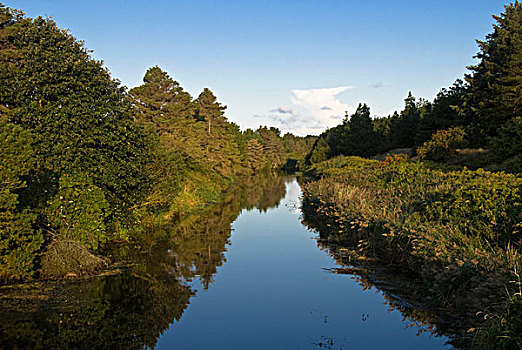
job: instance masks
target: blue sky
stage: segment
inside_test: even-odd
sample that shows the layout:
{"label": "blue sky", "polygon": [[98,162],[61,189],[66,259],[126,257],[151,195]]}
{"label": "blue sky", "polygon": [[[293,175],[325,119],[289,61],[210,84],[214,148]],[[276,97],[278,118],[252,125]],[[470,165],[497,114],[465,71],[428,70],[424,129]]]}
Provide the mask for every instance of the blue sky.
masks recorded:
{"label": "blue sky", "polygon": [[228,108],[227,117],[244,128],[269,125],[298,134],[316,134],[339,123],[345,110],[353,112],[360,101],[370,106],[373,115],[384,116],[402,108],[404,99],[411,90],[415,96],[432,99],[441,88],[449,86],[466,72],[466,66],[474,63],[473,56],[479,51],[474,39],[483,39],[492,29],[492,15],[503,12],[503,1],[483,0],[396,1],[384,0],[365,1],[303,0],[214,1],[120,0],[0,0],[8,6],[21,9],[30,17],[40,15],[52,17],[61,28],[68,28],[76,38],[83,40],[95,58],[102,59],[113,75],[129,87],[139,85],[147,68],[158,64],[196,98],[205,86],[210,88]]}

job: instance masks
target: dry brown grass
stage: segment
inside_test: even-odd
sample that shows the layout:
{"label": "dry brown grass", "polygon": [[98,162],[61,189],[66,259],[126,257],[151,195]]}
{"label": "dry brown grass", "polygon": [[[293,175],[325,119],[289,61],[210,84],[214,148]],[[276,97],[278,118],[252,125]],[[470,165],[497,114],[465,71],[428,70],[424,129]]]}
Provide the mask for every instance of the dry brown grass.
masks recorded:
{"label": "dry brown grass", "polygon": [[41,270],[40,275],[44,278],[57,278],[83,276],[92,274],[106,267],[107,263],[105,260],[92,254],[87,248],[75,241],[69,240],[56,240],[50,244],[42,255],[41,262]]}

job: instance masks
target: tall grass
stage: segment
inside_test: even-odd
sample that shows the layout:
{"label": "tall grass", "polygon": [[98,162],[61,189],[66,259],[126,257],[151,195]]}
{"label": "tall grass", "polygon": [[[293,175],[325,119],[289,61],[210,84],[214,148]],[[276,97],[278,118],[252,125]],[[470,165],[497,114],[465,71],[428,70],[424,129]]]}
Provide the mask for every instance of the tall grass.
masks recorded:
{"label": "tall grass", "polygon": [[461,318],[459,336],[471,339],[468,329],[491,328],[491,319],[485,321],[483,316],[477,316],[477,312],[485,312],[489,315],[503,315],[508,309],[505,305],[515,305],[510,297],[518,298],[516,286],[510,283],[518,266],[522,266],[519,253],[522,243],[522,177],[509,174],[466,170],[449,170],[419,162],[408,162],[400,156],[394,156],[381,163],[350,157],[341,157],[315,166],[309,174],[318,179],[304,186],[303,210],[306,221],[319,230],[322,237],[338,241],[366,255],[376,257],[387,264],[394,264],[422,279],[426,292],[426,302],[432,306],[449,309]]}

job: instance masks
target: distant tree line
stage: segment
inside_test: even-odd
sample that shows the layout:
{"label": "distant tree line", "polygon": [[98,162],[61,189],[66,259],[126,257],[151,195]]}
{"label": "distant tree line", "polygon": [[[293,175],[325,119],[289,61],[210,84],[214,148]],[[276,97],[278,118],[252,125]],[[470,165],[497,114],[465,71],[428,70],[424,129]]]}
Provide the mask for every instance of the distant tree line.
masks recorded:
{"label": "distant tree line", "polygon": [[484,41],[478,41],[480,51],[476,56],[480,63],[469,67],[470,73],[465,75],[464,80],[457,80],[451,87],[442,89],[432,102],[422,99],[416,100],[411,91],[407,96],[403,110],[387,117],[371,119],[369,107],[365,104],[360,104],[355,113],[338,125],[321,134],[310,153],[306,157],[306,164],[311,165],[339,155],[352,155],[368,157],[398,148],[411,148],[413,154],[420,149],[422,158],[434,160],[444,160],[453,148],[466,145],[474,148],[483,147],[489,150],[488,161],[500,164],[501,169],[517,172],[522,172],[522,6],[517,1],[505,7],[505,12],[498,16],[494,16],[497,22],[492,33],[488,34]]}

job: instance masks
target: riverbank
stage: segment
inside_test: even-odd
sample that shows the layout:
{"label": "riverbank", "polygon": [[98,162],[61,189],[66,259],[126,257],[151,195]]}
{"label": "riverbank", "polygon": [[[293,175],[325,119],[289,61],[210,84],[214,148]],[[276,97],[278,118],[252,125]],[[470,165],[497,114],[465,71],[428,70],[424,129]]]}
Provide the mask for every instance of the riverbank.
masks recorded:
{"label": "riverbank", "polygon": [[510,281],[518,281],[521,262],[519,251],[520,247],[521,197],[522,180],[519,176],[481,171],[447,170],[440,165],[407,162],[399,155],[380,162],[353,157],[339,157],[313,166],[307,174],[316,180],[305,185],[302,208],[305,221],[320,232],[321,237],[350,248],[360,257],[371,257],[412,275],[420,281],[417,297],[428,307],[454,316],[453,327],[457,343],[464,347],[483,348],[507,348],[521,342],[519,329],[520,313],[510,309],[519,305],[519,285]]}
{"label": "riverbank", "polygon": [[265,174],[265,176],[251,176],[237,182],[219,197],[219,201],[173,222],[164,220],[146,228],[139,241],[107,245],[102,250],[103,255],[124,263],[112,264],[108,268],[93,275],[70,276],[63,279],[30,282],[0,286],[0,349],[47,349],[51,348],[76,349],[118,348],[132,349],[155,348],[158,338],[176,322],[180,320],[196,291],[189,282],[198,280],[198,290],[209,288],[219,267],[224,263],[233,223],[243,210],[256,208],[264,212],[277,205],[285,193],[285,178],[277,175]]}

